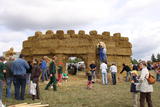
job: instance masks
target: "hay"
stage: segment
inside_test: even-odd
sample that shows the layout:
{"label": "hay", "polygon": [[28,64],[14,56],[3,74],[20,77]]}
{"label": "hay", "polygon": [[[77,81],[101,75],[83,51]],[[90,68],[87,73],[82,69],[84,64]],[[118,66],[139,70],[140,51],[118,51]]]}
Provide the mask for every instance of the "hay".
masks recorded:
{"label": "hay", "polygon": [[26,103],[20,103],[22,104],[18,104],[9,106],[7,107],[49,107],[49,104],[34,103],[30,104]]}

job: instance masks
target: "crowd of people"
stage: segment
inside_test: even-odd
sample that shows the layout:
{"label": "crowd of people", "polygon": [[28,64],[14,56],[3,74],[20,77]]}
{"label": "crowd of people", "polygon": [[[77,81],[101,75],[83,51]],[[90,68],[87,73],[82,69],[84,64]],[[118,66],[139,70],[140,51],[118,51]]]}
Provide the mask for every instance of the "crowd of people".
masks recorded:
{"label": "crowd of people", "polygon": [[[32,96],[32,100],[39,99],[40,99],[39,81],[41,80],[42,82],[50,80],[46,87],[45,86],[45,90],[49,90],[48,89],[51,84],[53,86],[53,90],[56,91],[57,89],[57,81],[59,84],[62,83],[62,79],[64,79],[66,81],[68,78],[68,74],[65,72],[63,72],[63,63],[61,62],[56,62],[57,57],[55,56],[50,59],[45,56],[40,60],[34,59],[32,61],[28,61],[28,62],[23,58],[26,57],[22,54],[20,54],[19,58],[16,59],[12,56],[11,56],[7,59],[3,58],[5,57],[0,57],[0,104],[2,101],[2,96],[4,83],[6,86],[6,98],[11,98],[12,96],[11,87],[12,89],[12,82],[14,86],[14,98],[17,100],[24,100],[25,98],[26,88],[27,84],[30,89],[29,91]],[[58,74],[58,76],[55,75]],[[57,69],[56,67],[57,65]],[[56,72],[57,70],[57,74]]]}
{"label": "crowd of people", "polygon": [[[153,87],[151,83],[149,81],[148,83],[148,78],[149,78],[151,74],[149,71],[150,70],[156,71],[155,72],[157,76],[156,80],[159,81],[160,71],[160,63],[148,64],[148,63],[144,61],[140,61],[138,64],[134,64],[131,69],[131,67],[125,64],[122,65],[123,67],[119,75],[123,73],[124,71],[126,72],[126,76],[125,81],[127,82],[131,82],[130,92],[132,93],[133,105],[133,107],[138,107],[138,93],[140,93],[140,107],[145,107],[145,100],[147,101],[148,107],[153,107],[153,106],[151,98],[151,94],[153,91]],[[107,85],[108,85],[108,74],[110,71],[112,79],[112,84],[115,85],[116,85],[117,81],[117,67],[115,63],[114,63],[109,67],[108,67],[106,62],[104,61],[102,61],[100,65],[100,67],[102,78],[102,84]],[[93,60],[92,63],[90,65],[90,70],[91,71],[87,72],[88,80],[87,88],[90,89],[92,89],[93,83],[95,83],[96,73],[97,67]]]}
{"label": "crowd of people", "polygon": [[[49,81],[45,88],[43,89],[48,90],[51,85],[52,85],[54,91],[57,91],[57,83],[61,84],[64,78],[65,82],[68,78],[67,72],[63,72],[63,64],[64,63],[60,62],[57,63],[57,57],[55,56],[50,59],[49,58],[45,56],[40,60],[34,59],[31,61],[26,61],[23,54],[21,54],[18,59],[14,59],[14,57],[10,57],[7,59],[3,58],[5,57],[0,57],[0,101],[2,100],[3,82],[5,79],[6,87],[6,98],[11,98],[12,94],[11,90],[12,86],[12,82],[14,86],[14,96],[16,100],[24,100],[25,98],[25,94],[27,83],[31,88],[31,84],[34,84],[35,91],[29,92],[32,96],[32,100],[39,99],[40,99],[39,81]],[[156,63],[152,65],[150,65],[144,61],[140,61],[138,65],[134,64],[132,70],[131,67],[125,64],[122,65],[123,67],[120,73],[121,75],[125,70],[126,74],[126,78],[125,80],[126,82],[130,81],[131,83],[131,87],[130,92],[132,93],[133,99],[133,105],[134,107],[138,107],[138,93],[140,93],[140,107],[144,107],[145,103],[145,98],[148,104],[148,107],[152,107],[151,92],[152,94],[153,90],[152,84],[148,84],[147,78],[149,78],[149,70],[155,70],[155,71],[157,75],[157,81],[160,81],[160,63]],[[112,84],[115,85],[117,84],[117,72],[118,74],[116,63],[112,63],[111,67],[107,65],[107,63],[108,62],[102,61],[99,66],[100,70],[101,70],[102,80],[102,84],[107,85],[109,84],[108,77],[108,72],[111,72]],[[90,70],[86,72],[88,79],[87,88],[92,90],[93,84],[94,83],[96,83],[96,78],[97,66],[93,60],[89,66]],[[139,75],[138,71],[142,71]]]}

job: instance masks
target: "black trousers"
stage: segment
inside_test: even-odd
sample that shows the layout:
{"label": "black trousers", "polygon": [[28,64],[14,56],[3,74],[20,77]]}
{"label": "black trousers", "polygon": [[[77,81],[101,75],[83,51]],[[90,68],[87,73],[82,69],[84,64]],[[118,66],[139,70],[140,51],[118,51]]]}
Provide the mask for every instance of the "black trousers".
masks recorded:
{"label": "black trousers", "polygon": [[114,85],[116,85],[116,73],[111,73],[112,79],[113,86]]}
{"label": "black trousers", "polygon": [[145,107],[145,98],[148,104],[148,107],[153,107],[151,97],[151,92],[147,92],[147,93],[140,92],[140,107]]}

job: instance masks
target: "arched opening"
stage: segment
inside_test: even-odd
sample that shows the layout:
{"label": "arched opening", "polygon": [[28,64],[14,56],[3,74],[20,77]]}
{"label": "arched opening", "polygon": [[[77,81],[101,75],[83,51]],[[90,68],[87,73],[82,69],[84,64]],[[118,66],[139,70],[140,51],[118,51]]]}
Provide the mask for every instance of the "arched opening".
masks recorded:
{"label": "arched opening", "polygon": [[76,56],[69,56],[66,62],[66,69],[68,72],[68,74],[75,75],[83,73],[84,74],[86,70],[86,63],[84,59],[84,58]]}

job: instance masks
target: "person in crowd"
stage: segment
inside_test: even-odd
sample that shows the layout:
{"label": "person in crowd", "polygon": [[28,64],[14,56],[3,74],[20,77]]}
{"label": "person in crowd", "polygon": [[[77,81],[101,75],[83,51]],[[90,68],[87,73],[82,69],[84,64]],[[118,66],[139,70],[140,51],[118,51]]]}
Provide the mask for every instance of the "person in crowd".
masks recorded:
{"label": "person in crowd", "polygon": [[67,82],[68,78],[68,76],[67,71],[64,71],[62,75],[62,79]]}
{"label": "person in crowd", "polygon": [[36,83],[36,95],[32,95],[32,100],[35,100],[35,98],[38,99],[40,99],[40,95],[39,86],[39,78],[42,71],[41,70],[39,64],[37,60],[33,61],[33,64],[31,76],[31,81],[33,81],[33,83]]}
{"label": "person in crowd", "polygon": [[151,62],[148,61],[147,64],[147,68],[148,70],[152,70],[152,67]]}
{"label": "person in crowd", "polygon": [[139,83],[138,78],[138,72],[136,70],[132,70],[134,71],[131,71],[131,86],[130,91],[132,94],[133,107],[138,107],[138,92],[139,92],[136,88],[136,84]]}
{"label": "person in crowd", "polygon": [[156,74],[156,81],[160,81],[160,64],[159,63],[155,63],[153,67],[154,70]]}
{"label": "person in crowd", "polygon": [[76,75],[77,73],[77,69],[78,71],[77,66],[76,64],[73,64],[73,71],[74,71],[73,75]]}
{"label": "person in crowd", "polygon": [[[22,54],[20,54],[19,58],[14,61],[13,62],[11,67],[11,71],[13,71],[14,78],[15,84],[15,99],[18,100],[24,100],[25,91],[26,85],[26,73],[28,68],[29,70],[29,65],[25,59],[24,60],[24,55]],[[21,93],[20,91],[21,88]]]}
{"label": "person in crowd", "polygon": [[2,101],[3,86],[4,74],[6,72],[6,68],[4,62],[3,64],[4,58],[5,57],[0,57],[0,102],[3,106]]}
{"label": "person in crowd", "polygon": [[141,61],[143,62],[140,62],[139,66],[141,70],[140,80],[139,78],[139,80],[141,84],[140,87],[140,107],[145,107],[145,98],[148,104],[148,107],[153,107],[151,98],[151,94],[153,91],[153,86],[152,85],[148,83],[147,79],[149,76],[149,72],[147,68],[147,63],[145,61]]}
{"label": "person in crowd", "polygon": [[86,73],[88,80],[87,85],[87,89],[92,89],[92,75],[91,71],[90,71]]}
{"label": "person in crowd", "polygon": [[61,85],[62,79],[63,69],[62,65],[64,64],[61,62],[59,62],[58,69],[58,81]]}
{"label": "person in crowd", "polygon": [[102,83],[106,85],[108,84],[107,74],[107,70],[108,68],[106,63],[104,62],[102,62],[100,66],[101,71],[102,75]]}
{"label": "person in crowd", "polygon": [[133,64],[133,66],[132,70],[134,70],[138,71],[138,65],[137,64]]}
{"label": "person in crowd", "polygon": [[112,78],[112,84],[115,85],[116,85],[116,78],[117,70],[117,66],[113,63],[110,67],[111,74]]}
{"label": "person in crowd", "polygon": [[45,55],[42,59],[41,66],[40,65],[42,72],[42,81],[43,83],[45,79],[48,80],[47,67],[46,57]]}
{"label": "person in crowd", "polygon": [[25,83],[30,84],[31,73],[32,69],[32,61],[28,61],[29,67],[31,68],[27,69],[27,82]]}
{"label": "person in crowd", "polygon": [[5,63],[6,67],[6,87],[7,85],[6,90],[6,97],[9,98],[11,97],[11,87],[13,80],[13,73],[11,69],[12,64],[15,59],[13,58],[15,57],[9,57],[8,61]]}
{"label": "person in crowd", "polygon": [[123,68],[121,72],[119,73],[122,74],[124,70],[125,72],[126,70],[126,82],[129,81],[129,78],[131,70],[129,66],[124,64],[123,63]]}
{"label": "person in crowd", "polygon": [[92,77],[92,82],[95,83],[96,81],[96,65],[94,61],[92,61],[90,65],[90,69]]}
{"label": "person in crowd", "polygon": [[160,68],[159,66],[156,70],[156,79],[159,83],[160,81]]}
{"label": "person in crowd", "polygon": [[56,87],[57,82],[56,75],[56,61],[57,57],[55,55],[52,59],[52,60],[49,67],[50,75],[50,80],[46,87],[45,86],[45,90],[48,90],[49,86],[52,85],[53,85],[53,90],[56,91],[57,91],[57,85]]}

